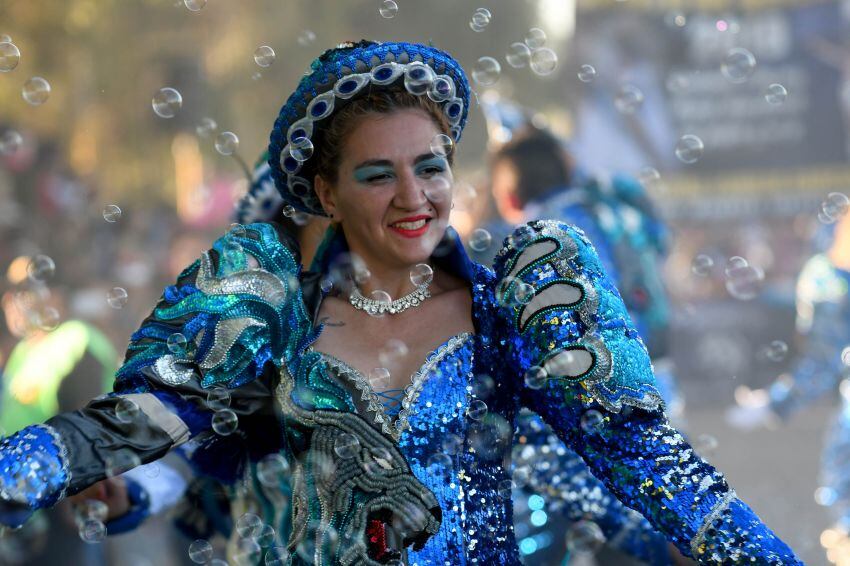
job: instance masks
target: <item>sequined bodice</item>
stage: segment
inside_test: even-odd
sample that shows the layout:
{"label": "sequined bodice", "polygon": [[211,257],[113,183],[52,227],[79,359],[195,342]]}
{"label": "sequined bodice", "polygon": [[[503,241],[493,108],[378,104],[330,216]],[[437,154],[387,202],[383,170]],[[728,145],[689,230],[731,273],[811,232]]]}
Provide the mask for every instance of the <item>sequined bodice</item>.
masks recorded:
{"label": "sequined bodice", "polygon": [[482,443],[491,442],[493,423],[477,421],[469,416],[481,418],[470,407],[470,392],[473,387],[476,337],[467,332],[452,337],[430,353],[405,390],[398,418],[390,424],[386,411],[364,375],[343,361],[328,354],[320,353],[327,368],[348,379],[364,395],[371,398],[369,420],[377,419],[386,421],[415,476],[437,497],[443,514],[440,531],[419,551],[408,549],[407,564],[415,565],[467,564],[470,554],[479,555],[484,544],[495,550],[501,564],[519,563],[511,528],[510,489],[505,487],[511,482],[501,462],[481,457],[475,450],[476,437]]}

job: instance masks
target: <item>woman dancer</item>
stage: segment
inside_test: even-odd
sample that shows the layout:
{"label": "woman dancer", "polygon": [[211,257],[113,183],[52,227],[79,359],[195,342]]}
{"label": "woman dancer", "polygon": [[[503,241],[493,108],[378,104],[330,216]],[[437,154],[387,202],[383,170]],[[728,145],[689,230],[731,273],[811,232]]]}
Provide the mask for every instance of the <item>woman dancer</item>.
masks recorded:
{"label": "woman dancer", "polygon": [[422,44],[361,42],[344,44],[319,56],[280,112],[271,136],[269,163],[278,189],[293,209],[331,217],[332,226],[314,261],[314,274],[301,272],[296,246],[270,222],[235,228],[181,274],[131,340],[124,366],[118,371],[114,395],[15,433],[0,444],[0,493],[6,523],[21,522],[32,509],[47,506],[125,467],[157,459],[179,444],[187,445],[197,467],[235,483],[234,494],[244,493],[245,466],[262,469],[263,487],[272,494],[276,472],[291,468],[292,507],[285,515],[273,504],[256,508],[266,525],[249,520],[236,527],[247,541],[284,520],[292,522],[286,547],[270,551],[296,563],[383,564],[401,560],[411,564],[520,564],[511,526],[510,483],[504,464],[514,418],[523,405],[532,408],[581,456],[617,497],[643,514],[683,552],[704,563],[798,564],[793,554],[732,491],[720,473],[698,457],[666,421],[647,352],[589,242],[580,231],[558,222],[534,222],[515,231],[503,245],[492,271],[469,260],[447,222],[451,205],[451,143],[459,140],[467,116],[469,89],[462,68],[446,53]]}

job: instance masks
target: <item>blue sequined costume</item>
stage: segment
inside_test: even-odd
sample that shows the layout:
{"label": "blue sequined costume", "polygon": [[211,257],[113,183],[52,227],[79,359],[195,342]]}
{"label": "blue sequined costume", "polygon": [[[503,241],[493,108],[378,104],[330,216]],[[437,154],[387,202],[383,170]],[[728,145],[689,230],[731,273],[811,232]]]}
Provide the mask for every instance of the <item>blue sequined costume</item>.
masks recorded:
{"label": "blue sequined costume", "polygon": [[822,500],[830,506],[838,526],[850,532],[850,471],[846,465],[850,460],[850,383],[847,364],[850,360],[846,348],[850,339],[850,273],[835,266],[825,254],[818,254],[807,262],[798,280],[797,293],[798,330],[806,337],[803,351],[795,363],[791,379],[780,379],[770,387],[770,408],[783,419],[789,418],[793,413],[838,390],[840,394],[840,407],[830,427],[822,460],[821,483],[827,490]]}
{"label": "blue sequined costume", "polygon": [[[518,229],[505,243],[493,271],[468,260],[451,229],[436,264],[468,280],[473,296],[474,333],[454,336],[432,353],[414,376],[397,419],[391,422],[363,376],[310,348],[322,328],[314,326],[321,298],[317,276],[301,272],[295,248],[271,223],[236,228],[182,274],[133,337],[113,395],[5,438],[0,446],[0,493],[6,523],[84,488],[134,457],[143,462],[155,460],[177,445],[187,446],[198,469],[226,480],[249,478],[270,455],[282,454],[291,468],[291,512],[281,516],[271,504],[257,509],[265,522],[273,525],[293,553],[292,563],[375,564],[388,547],[365,534],[376,525],[388,525],[407,548],[408,564],[519,564],[504,462],[520,407],[530,407],[579,455],[618,498],[644,515],[685,553],[706,564],[800,564],[793,554],[735,495],[720,473],[699,457],[666,421],[647,352],[594,250],[581,231],[558,222],[536,222]],[[492,376],[495,387],[477,395],[473,380],[484,374]],[[133,418],[116,408],[130,401],[140,410]],[[344,247],[344,241],[324,247],[328,257]],[[545,380],[526,380],[527,375],[545,375]],[[580,426],[589,416],[597,425]]]}

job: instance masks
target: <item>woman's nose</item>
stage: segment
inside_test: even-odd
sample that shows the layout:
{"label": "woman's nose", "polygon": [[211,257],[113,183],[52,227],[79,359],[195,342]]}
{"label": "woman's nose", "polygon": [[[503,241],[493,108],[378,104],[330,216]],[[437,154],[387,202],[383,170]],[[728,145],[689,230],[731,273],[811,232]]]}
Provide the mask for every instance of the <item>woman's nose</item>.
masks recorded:
{"label": "woman's nose", "polygon": [[413,171],[404,171],[398,178],[397,188],[394,203],[399,208],[413,210],[421,208],[427,203],[427,199],[425,195],[425,183],[415,175]]}

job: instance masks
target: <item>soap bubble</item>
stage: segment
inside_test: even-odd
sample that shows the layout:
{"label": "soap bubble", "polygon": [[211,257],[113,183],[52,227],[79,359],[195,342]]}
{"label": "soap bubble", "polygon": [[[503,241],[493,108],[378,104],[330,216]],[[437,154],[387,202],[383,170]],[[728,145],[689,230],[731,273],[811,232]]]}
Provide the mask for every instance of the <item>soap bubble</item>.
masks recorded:
{"label": "soap bubble", "polygon": [[523,68],[529,65],[531,61],[531,49],[524,43],[516,42],[511,44],[509,51],[506,55],[506,60],[509,65],[514,68]]}
{"label": "soap bubble", "polygon": [[276,535],[274,528],[267,524],[264,524],[261,529],[259,533],[255,536],[256,543],[262,547],[267,547],[271,546],[275,543],[275,539]]}
{"label": "soap bubble", "polygon": [[236,522],[236,529],[239,537],[243,538],[252,539],[259,535],[263,526],[263,523],[259,516],[253,513],[244,513]]}
{"label": "soap bubble", "polygon": [[765,99],[769,104],[776,105],[781,105],[786,101],[788,94],[787,90],[782,84],[774,83],[769,85],[765,94]]}
{"label": "soap bubble", "polygon": [[169,351],[179,356],[185,355],[186,351],[187,339],[182,333],[173,333],[167,338],[166,343]]}
{"label": "soap bubble", "polygon": [[491,12],[485,8],[478,8],[473,14],[469,26],[474,32],[482,32],[488,25],[492,16]]}
{"label": "soap bubble", "polygon": [[339,542],[339,535],[335,528],[329,524],[316,521],[311,521],[307,526],[305,534],[296,547],[296,552],[299,558],[308,564],[314,564],[317,550],[317,542],[319,543],[322,554],[326,556],[336,556]]}
{"label": "soap bubble", "polygon": [[189,10],[193,12],[197,12],[203,9],[207,5],[207,0],[183,0],[185,7]]}
{"label": "soap bubble", "polygon": [[828,195],[826,200],[822,203],[821,208],[823,214],[832,219],[836,220],[845,214],[850,206],[850,199],[842,193],[837,192],[833,192]]}
{"label": "soap bubble", "polygon": [[442,477],[447,477],[450,475],[450,471],[452,467],[452,461],[451,457],[443,453],[436,453],[429,457],[426,463],[427,468],[429,473]]}
{"label": "soap bubble", "polygon": [[594,522],[587,520],[579,520],[568,527],[566,537],[567,548],[572,552],[579,554],[591,554],[597,552],[605,542],[605,537],[600,527]]}
{"label": "soap bubble", "polygon": [[47,80],[41,77],[32,77],[25,82],[22,91],[22,96],[27,103],[33,106],[37,106],[42,104],[48,100],[51,91],[51,87]]}
{"label": "soap bubble", "polygon": [[482,86],[492,86],[498,81],[501,71],[501,67],[497,60],[492,57],[486,56],[478,59],[473,69],[472,75],[475,82]]}
{"label": "soap bubble", "polygon": [[650,189],[656,186],[661,180],[661,175],[659,171],[652,167],[647,166],[641,168],[638,174],[638,180],[645,188]]}
{"label": "soap bubble", "polygon": [[459,436],[452,433],[446,433],[441,443],[441,447],[444,452],[449,455],[455,455],[461,452],[463,447],[463,440]]}
{"label": "soap bubble", "polygon": [[379,9],[380,16],[386,19],[392,19],[397,15],[399,8],[397,4],[394,0],[384,0]]}
{"label": "soap bubble", "polygon": [[532,389],[540,389],[546,385],[548,378],[548,374],[545,369],[539,366],[532,366],[525,372],[524,381],[527,386]]}
{"label": "soap bubble", "polygon": [[138,455],[126,450],[111,454],[105,458],[105,473],[107,477],[113,477],[121,475],[141,465],[141,461]]}
{"label": "soap bubble", "polygon": [[384,367],[378,367],[370,371],[369,376],[369,382],[374,391],[383,391],[389,388],[391,375],[388,369]]}
{"label": "soap bubble", "polygon": [[166,87],[159,90],[154,96],[152,100],[152,108],[157,115],[163,118],[169,119],[175,116],[182,106],[182,95],[174,88]]}
{"label": "soap bubble", "polygon": [[27,273],[30,280],[34,282],[43,283],[51,279],[55,274],[55,262],[47,255],[40,254],[33,257],[30,261],[27,268]]}
{"label": "soap bubble", "polygon": [[265,456],[257,465],[257,476],[259,480],[265,487],[276,488],[280,486],[281,482],[285,481],[290,472],[290,467],[288,461],[280,454],[275,453]]}
{"label": "soap bubble", "polygon": [[512,496],[514,488],[516,487],[514,482],[508,478],[504,480],[500,481],[497,487],[497,492],[500,497],[506,500],[510,500]]}
{"label": "soap bubble", "polygon": [[386,366],[389,366],[406,356],[409,352],[408,346],[402,341],[398,339],[390,339],[380,348],[378,358],[381,363]]}
{"label": "soap bubble", "polygon": [[189,544],[189,557],[195,564],[205,564],[211,560],[213,556],[213,548],[210,542],[204,539],[198,539]]}
{"label": "soap bubble", "polygon": [[747,260],[745,258],[738,256],[731,256],[727,262],[725,269],[725,273],[727,277],[731,276],[737,269],[745,267],[749,265]]}
{"label": "soap bubble", "polygon": [[115,410],[116,418],[123,423],[129,423],[137,419],[140,412],[140,408],[132,399],[122,398],[116,403]]}
{"label": "soap bubble", "polygon": [[778,340],[773,340],[765,349],[765,355],[770,361],[777,362],[781,362],[787,354],[788,350],[788,346],[784,341]]}
{"label": "soap bubble", "polygon": [[711,435],[703,433],[698,435],[695,440],[695,446],[696,450],[700,455],[705,456],[712,454],[717,448],[719,444],[717,438]]}
{"label": "soap bubble", "polygon": [[468,417],[473,420],[479,421],[487,414],[488,408],[486,403],[481,400],[477,399],[470,402],[466,412]]}
{"label": "soap bubble", "polygon": [[235,432],[238,426],[238,417],[233,411],[229,409],[218,411],[213,415],[212,422],[212,429],[218,434],[222,436],[227,436]]}
{"label": "soap bubble", "polygon": [[531,28],[526,35],[525,40],[526,45],[533,50],[541,48],[545,43],[547,38],[545,33],[542,29],[538,28]]}
{"label": "soap bubble", "polygon": [[678,141],[675,148],[675,156],[682,162],[688,164],[694,164],[702,157],[704,150],[704,145],[702,141],[698,136],[688,134],[682,136]]}
{"label": "soap bubble", "polygon": [[289,560],[291,556],[287,548],[283,546],[276,546],[269,549],[266,553],[264,562],[266,566],[285,566],[289,564]]}
{"label": "soap bubble", "polygon": [[534,50],[531,55],[530,67],[534,73],[540,76],[547,76],[554,72],[557,66],[558,60],[557,54],[552,50],[548,48],[540,48]]}
{"label": "soap bubble", "polygon": [[833,488],[827,487],[820,487],[815,490],[814,496],[815,502],[819,505],[828,507],[833,505],[838,499],[838,493]]}
{"label": "soap bubble", "polygon": [[[389,308],[392,303],[392,297],[386,291],[380,290],[375,290],[370,294],[370,298],[378,304],[382,308]],[[372,313],[371,311],[367,313],[375,317],[383,317],[385,313],[376,312]]]}
{"label": "soap bubble", "polygon": [[20,61],[20,52],[17,46],[10,41],[0,42],[0,72],[9,72],[15,69],[18,65]]}
{"label": "soap bubble", "polygon": [[112,204],[105,206],[102,212],[102,216],[106,222],[113,223],[117,222],[122,216],[122,212],[119,206]]}
{"label": "soap bubble", "polygon": [[739,300],[751,300],[757,296],[764,279],[764,274],[762,270],[754,266],[746,265],[727,270],[726,288],[730,295]]}
{"label": "soap bubble", "polygon": [[107,294],[107,302],[110,307],[114,309],[121,309],[128,303],[128,294],[126,290],[120,287],[113,287]]}
{"label": "soap bubble", "polygon": [[727,80],[733,83],[742,83],[748,80],[755,70],[756,64],[756,60],[752,53],[746,49],[739,47],[730,49],[721,65],[721,72]]}
{"label": "soap bubble", "polygon": [[20,133],[14,130],[6,130],[0,137],[0,154],[5,155],[10,155],[19,149],[23,142],[23,138]]}
{"label": "soap bubble", "polygon": [[595,67],[589,64],[581,65],[577,74],[580,81],[586,83],[590,83],[596,78],[597,74]]}
{"label": "soap bubble", "polygon": [[209,390],[207,397],[207,406],[214,411],[221,411],[226,409],[230,406],[231,400],[230,390],[225,387],[216,387]]}
{"label": "soap bubble", "polygon": [[472,395],[478,399],[484,400],[489,398],[495,390],[495,380],[489,375],[484,373],[475,375],[470,387]]}
{"label": "soap bubble", "polygon": [[644,94],[639,88],[633,85],[622,85],[615,97],[615,106],[620,113],[627,114],[632,114],[639,110],[642,106],[644,101]]}
{"label": "soap bubble", "polygon": [[316,34],[312,31],[307,28],[299,33],[297,40],[297,43],[302,47],[306,47],[310,46],[315,42],[316,38]]}
{"label": "soap bubble", "polygon": [[531,285],[520,281],[514,288],[514,292],[513,292],[516,303],[523,305],[530,303],[535,294],[535,288]]}
{"label": "soap bubble", "polygon": [[472,250],[478,252],[482,252],[488,249],[492,242],[492,236],[486,229],[478,228],[473,231],[469,240],[469,245]]}
{"label": "soap bubble", "polygon": [[48,306],[41,309],[37,314],[36,321],[36,325],[41,329],[48,332],[56,329],[60,322],[60,315],[57,309]]}
{"label": "soap bubble", "polygon": [[709,276],[714,266],[714,260],[709,256],[705,254],[698,254],[691,263],[691,271],[696,275],[700,277],[705,277]]}
{"label": "soap bubble", "polygon": [[79,536],[85,543],[94,544],[102,542],[106,536],[106,526],[102,521],[95,519],[89,519],[84,521],[79,530]]}
{"label": "soap bubble", "polygon": [[266,68],[270,66],[274,63],[276,55],[272,47],[266,45],[262,45],[257,48],[254,53],[254,60],[257,65],[261,67]]}
{"label": "soap bubble", "polygon": [[346,433],[336,437],[334,444],[334,451],[340,458],[347,459],[353,458],[359,453],[360,447],[360,443],[357,437],[352,434]]}
{"label": "soap bubble", "polygon": [[215,140],[215,148],[217,152],[223,155],[231,155],[239,148],[239,138],[234,132],[226,131],[218,135]]}
{"label": "soap bubble", "polygon": [[587,434],[595,434],[601,431],[604,424],[604,416],[600,411],[593,409],[583,412],[580,422],[580,425],[583,431]]}
{"label": "soap bubble", "polygon": [[201,119],[201,120],[196,127],[196,133],[199,137],[204,138],[208,138],[216,131],[218,126],[214,119],[206,117]]}
{"label": "soap bubble", "polygon": [[290,145],[289,151],[292,158],[299,162],[305,162],[311,158],[315,149],[311,140],[307,137],[303,137],[293,141]]}
{"label": "soap bubble", "polygon": [[433,279],[433,270],[429,264],[421,263],[414,266],[414,267],[410,272],[410,279],[412,283],[418,287],[430,284]]}
{"label": "soap bubble", "polygon": [[451,137],[444,134],[438,134],[430,141],[430,150],[435,156],[442,157],[447,157],[454,151],[454,143]]}
{"label": "soap bubble", "polygon": [[233,559],[237,566],[255,566],[259,563],[260,558],[263,554],[263,550],[259,543],[255,538],[244,538],[236,541],[236,548],[233,554]]}

